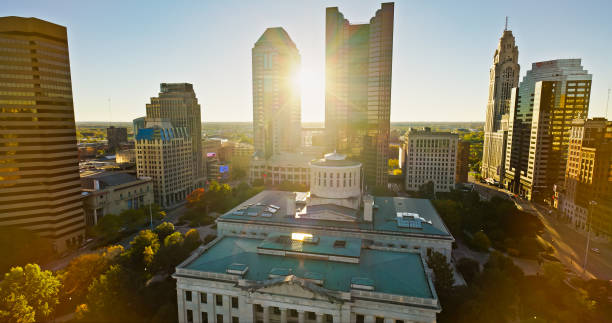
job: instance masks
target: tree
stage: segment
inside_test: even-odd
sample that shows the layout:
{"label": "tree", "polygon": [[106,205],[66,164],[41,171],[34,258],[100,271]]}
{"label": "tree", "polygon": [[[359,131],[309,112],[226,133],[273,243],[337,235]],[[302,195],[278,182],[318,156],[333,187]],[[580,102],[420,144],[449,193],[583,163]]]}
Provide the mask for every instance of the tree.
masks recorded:
{"label": "tree", "polygon": [[461,258],[457,263],[457,270],[460,272],[467,283],[471,283],[480,272],[480,267],[479,263],[475,260],[470,258]]}
{"label": "tree", "polygon": [[131,261],[131,263],[134,267],[133,268],[140,270],[141,268],[143,269],[150,265],[156,253],[159,249],[160,245],[159,240],[157,234],[152,231],[147,229],[140,231],[138,235],[130,242],[131,247],[128,251],[128,256]]}
{"label": "tree", "polygon": [[448,262],[446,256],[441,253],[434,251],[428,255],[427,264],[432,270],[434,274],[434,283],[437,293],[441,295],[445,295],[451,292],[454,282],[455,282],[452,268]]}
{"label": "tree", "polygon": [[50,317],[59,301],[58,296],[61,285],[60,280],[49,271],[42,271],[37,264],[28,264],[24,267],[12,267],[9,272],[5,274],[4,279],[0,284],[0,320],[7,322],[24,322],[45,321]]}
{"label": "tree", "polygon": [[435,199],[435,191],[434,184],[433,180],[423,184],[419,187],[418,192],[418,197],[422,198],[431,199],[431,200]]}
{"label": "tree", "polygon": [[480,231],[479,231],[474,234],[472,241],[472,244],[475,249],[479,251],[486,252],[488,251],[491,245],[491,242],[488,237],[484,232]]}
{"label": "tree", "polygon": [[564,266],[560,263],[556,262],[545,262],[542,267],[543,267],[543,273],[545,278],[550,285],[554,287],[558,287],[562,284],[566,277],[565,270]]}
{"label": "tree", "polygon": [[162,241],[168,236],[174,233],[175,229],[174,225],[170,222],[163,222],[156,227],[154,231],[158,236],[159,240]]}
{"label": "tree", "polygon": [[190,250],[187,249],[184,243],[184,238],[180,232],[175,232],[165,238],[163,244],[155,257],[155,271],[171,272],[182,261],[187,258]]}
{"label": "tree", "polygon": [[201,240],[199,232],[195,229],[190,229],[185,235],[184,240],[184,244],[186,249],[190,252],[196,248],[201,244]]}
{"label": "tree", "polygon": [[109,322],[116,321],[137,321],[138,311],[134,311],[134,304],[138,299],[137,292],[142,286],[142,279],[120,265],[113,265],[103,274],[96,278],[88,288],[86,317],[90,317],[92,321],[105,321]]}

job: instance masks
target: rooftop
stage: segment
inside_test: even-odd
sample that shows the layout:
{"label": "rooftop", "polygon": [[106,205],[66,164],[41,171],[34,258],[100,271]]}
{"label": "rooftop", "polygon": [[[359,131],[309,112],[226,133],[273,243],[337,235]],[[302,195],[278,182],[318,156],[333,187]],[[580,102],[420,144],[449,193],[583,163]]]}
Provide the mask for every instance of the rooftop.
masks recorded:
{"label": "rooftop", "polygon": [[353,166],[358,166],[362,164],[356,161],[347,160],[345,154],[331,153],[325,154],[324,158],[311,162],[311,165],[318,166],[334,167]]}
{"label": "rooftop", "polygon": [[93,181],[98,180],[100,184],[100,188],[122,185],[127,183],[139,181],[140,179],[132,175],[127,173],[111,172],[104,172],[100,173],[96,173],[91,175],[81,177],[83,187],[89,189],[94,189]]}
{"label": "rooftop", "polygon": [[366,285],[372,287],[374,292],[431,299],[435,298],[419,254],[365,249],[361,249],[360,263],[353,263],[314,259],[305,257],[292,257],[271,255],[258,253],[258,247],[266,244],[265,240],[257,239],[230,237],[223,237],[191,261],[181,265],[184,269],[206,272],[224,274],[231,272],[242,272],[242,278],[251,281],[261,282],[268,281],[272,278],[293,275],[298,277],[316,280],[320,282],[322,287],[328,290],[344,292],[350,292],[352,284]]}
{"label": "rooftop", "polygon": [[[358,231],[374,231],[436,236],[446,239],[452,239],[452,237],[435,209],[429,200],[423,199],[400,197],[374,197],[374,214],[372,222],[363,221],[363,210],[357,210],[355,216],[357,221],[336,221],[316,219],[298,218],[286,215],[286,200],[292,196],[294,192],[274,191],[263,191],[218,218],[218,221],[236,221],[252,223],[287,224],[299,227],[323,227],[328,230],[333,230],[333,228],[352,229]],[[402,226],[402,221],[398,221],[398,214],[400,213],[408,213],[416,220],[422,219],[420,227]],[[296,211],[300,212],[303,206],[298,203]],[[270,206],[277,211],[266,211]],[[298,196],[306,193],[298,192]],[[246,208],[247,212],[241,211]],[[418,218],[411,215],[416,214]]]}

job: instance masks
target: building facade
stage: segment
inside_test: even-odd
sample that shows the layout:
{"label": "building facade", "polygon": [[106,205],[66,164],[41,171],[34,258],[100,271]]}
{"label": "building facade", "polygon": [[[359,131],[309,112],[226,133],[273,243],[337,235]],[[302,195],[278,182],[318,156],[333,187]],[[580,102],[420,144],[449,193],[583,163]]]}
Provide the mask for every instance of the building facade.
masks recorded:
{"label": "building facade", "polygon": [[455,179],[455,183],[468,183],[468,176],[470,168],[469,166],[470,146],[470,142],[461,140],[458,141],[457,159],[457,163]]}
{"label": "building facade", "polygon": [[137,176],[151,178],[153,185],[154,199],[155,203],[163,207],[170,207],[185,200],[187,196],[195,187],[193,172],[192,139],[189,131],[185,128],[175,128],[168,124],[151,125],[147,124],[147,128],[141,128],[136,136],[136,154]]}
{"label": "building facade", "polygon": [[150,98],[150,103],[146,105],[146,111],[147,119],[161,119],[169,121],[173,127],[183,128],[187,129],[192,142],[192,147],[191,151],[194,182],[202,186],[206,176],[205,165],[202,156],[201,133],[201,110],[192,85],[188,83],[161,83],[159,96]]}
{"label": "building facade", "polygon": [[252,50],[253,114],[254,152],[261,158],[267,159],[284,151],[292,152],[300,147],[301,113],[301,92],[298,80],[301,63],[301,59],[297,47],[283,28],[268,28],[257,41]]}
{"label": "building facade", "polygon": [[[598,236],[612,237],[612,122],[602,118],[586,119],[577,119],[573,121],[569,136],[568,156],[564,184],[556,189],[558,199],[556,205],[565,220],[569,221],[578,230],[588,230],[588,226],[591,225],[591,230]],[[592,200],[595,204],[591,205]]]}
{"label": "building facade", "polygon": [[121,144],[124,144],[128,142],[127,135],[127,128],[118,127],[110,126],[107,130],[107,141],[108,151],[115,152],[120,149]]}
{"label": "building facade", "polygon": [[394,14],[394,3],[384,3],[368,24],[351,24],[336,7],[326,8],[326,68],[325,125],[329,149],[348,154],[351,158],[359,160],[363,163],[366,183],[371,186],[377,185],[386,187],[388,179],[388,158],[390,123],[390,108],[392,73],[393,32]]}
{"label": "building facade", "polygon": [[506,159],[505,186],[515,193],[530,199],[550,199],[553,195],[552,189],[555,184],[564,182],[564,177],[571,124],[573,119],[587,115],[588,111],[592,75],[582,68],[580,59],[561,59],[534,63],[523,79],[518,89],[514,89],[512,94]]}
{"label": "building facade", "polygon": [[482,159],[481,172],[482,177],[487,179],[490,178],[501,183],[504,177],[505,163],[508,129],[508,115],[510,107],[511,92],[513,88],[517,87],[519,82],[520,68],[518,61],[518,48],[515,43],[515,39],[511,31],[506,26],[494,55],[493,60],[493,64],[490,70],[490,78],[489,93],[484,131],[483,155]]}
{"label": "building facade", "polygon": [[133,131],[134,137],[135,137],[138,131],[138,129],[145,128],[146,126],[146,117],[138,117],[140,118],[133,119]]}
{"label": "building facade", "polygon": [[101,218],[108,214],[113,214],[117,215],[126,210],[140,208],[154,203],[154,192],[152,182],[150,178],[138,178],[132,175],[125,173],[106,172],[90,176],[82,177],[81,180],[83,189],[82,190],[85,197],[84,203],[87,225],[96,225]]}
{"label": "building facade", "polygon": [[295,322],[302,323],[339,322],[435,322],[441,307],[424,257],[432,251],[438,251],[449,257],[454,239],[450,234],[429,200],[397,197],[377,197],[363,195],[360,182],[361,162],[347,160],[345,155],[333,153],[311,162],[312,192],[263,191],[217,219],[218,238],[199,248],[186,260],[176,268],[178,317],[179,322],[199,323],[204,322]]}
{"label": "building facade", "polygon": [[405,154],[405,165],[403,171],[405,175],[405,189],[408,191],[417,191],[422,185],[432,182],[436,192],[448,192],[455,188],[455,178],[457,170],[458,142],[458,135],[450,132],[433,132],[428,128],[424,128],[423,130],[411,129],[405,134],[404,148]]}
{"label": "building facade", "polygon": [[283,183],[301,184],[307,186],[310,184],[310,174],[309,163],[311,160],[320,156],[320,154],[298,153],[289,153],[285,152],[266,160],[256,158],[252,158],[249,169],[249,181],[252,183],[257,180],[262,180],[264,184],[271,185],[279,185]]}
{"label": "building facade", "polygon": [[59,252],[80,244],[85,237],[85,225],[78,165],[78,155],[72,93],[67,32],[65,27],[34,18],[2,17],[0,21],[0,218],[0,226],[13,226],[28,229],[52,240],[54,249]]}

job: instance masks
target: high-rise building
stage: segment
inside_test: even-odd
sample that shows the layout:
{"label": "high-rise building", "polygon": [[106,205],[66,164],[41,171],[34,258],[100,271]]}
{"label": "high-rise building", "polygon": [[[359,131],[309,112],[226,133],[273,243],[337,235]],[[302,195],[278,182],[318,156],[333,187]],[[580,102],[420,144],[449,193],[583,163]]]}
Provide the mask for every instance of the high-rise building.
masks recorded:
{"label": "high-rise building", "polygon": [[180,128],[186,128],[191,139],[192,148],[191,152],[192,156],[193,177],[196,184],[202,185],[206,178],[205,165],[202,157],[201,134],[201,111],[192,84],[186,83],[161,83],[159,97],[151,97],[151,102],[146,105],[146,113],[148,119],[163,119],[169,121],[173,127]]}
{"label": "high-rise building", "polygon": [[394,3],[384,3],[368,24],[351,24],[336,7],[326,8],[326,106],[325,125],[331,150],[336,150],[362,162],[364,169],[366,183],[371,186],[376,185],[386,186],[388,177],[388,160],[390,117],[394,8]]}
{"label": "high-rise building", "polygon": [[594,118],[589,120],[581,119],[574,120],[569,135],[569,141],[567,163],[565,174],[565,181],[563,185],[557,186],[555,204],[565,219],[569,221],[578,230],[588,230],[588,226],[591,225],[591,230],[597,235],[604,235],[612,238],[612,121],[608,121],[604,118]]}
{"label": "high-rise building", "polygon": [[78,156],[73,105],[67,34],[65,27],[35,18],[1,17],[0,22],[0,120],[0,211],[0,226],[13,226],[29,229],[51,239],[56,250],[60,252],[67,248],[81,243],[85,234],[85,224],[78,165]]}
{"label": "high-rise building", "polygon": [[489,93],[484,130],[483,157],[482,156],[481,174],[483,178],[489,178],[501,182],[504,177],[506,149],[507,144],[508,122],[508,115],[512,89],[518,86],[520,70],[518,62],[518,48],[515,43],[515,39],[511,31],[506,26],[493,57],[493,64],[490,70],[490,78]]}
{"label": "high-rise building", "polygon": [[457,163],[457,167],[455,177],[455,183],[468,183],[469,164],[470,146],[470,142],[462,140],[459,140],[458,144]]}
{"label": "high-rise building", "polygon": [[267,160],[274,155],[278,155],[282,151],[293,151],[300,147],[301,115],[301,93],[298,81],[301,59],[297,48],[283,27],[268,28],[257,41],[252,50],[253,117],[254,145],[256,156]]}
{"label": "high-rise building", "polygon": [[192,148],[192,140],[189,129],[181,127],[174,127],[168,122],[163,120],[147,119],[147,128],[141,128],[135,138],[137,174],[139,178],[147,177],[152,179],[155,204],[156,203],[163,207],[173,206],[184,200],[194,188]]}
{"label": "high-rise building", "polygon": [[136,136],[138,129],[145,128],[146,121],[146,117],[138,117],[140,118],[133,119],[133,131],[134,137]]}
{"label": "high-rise building", "polygon": [[110,126],[107,130],[107,139],[108,143],[107,143],[109,151],[116,152],[120,147],[122,143],[127,143],[127,128],[118,127]]}
{"label": "high-rise building", "polygon": [[543,199],[552,197],[553,185],[564,181],[564,176],[571,123],[573,119],[587,115],[590,95],[591,80],[592,76],[582,67],[580,59],[561,59],[534,63],[521,82],[518,88],[513,89],[511,98],[509,118],[509,127],[505,163],[506,163],[504,184],[508,189],[529,199],[536,197]]}
{"label": "high-rise building", "polygon": [[432,182],[434,191],[439,192],[448,192],[454,188],[455,184],[455,177],[457,166],[457,156],[458,134],[447,132],[432,132],[430,128],[424,128],[423,130],[411,129],[404,135],[405,166],[403,170],[405,177],[405,189],[409,191],[417,191],[425,184]]}

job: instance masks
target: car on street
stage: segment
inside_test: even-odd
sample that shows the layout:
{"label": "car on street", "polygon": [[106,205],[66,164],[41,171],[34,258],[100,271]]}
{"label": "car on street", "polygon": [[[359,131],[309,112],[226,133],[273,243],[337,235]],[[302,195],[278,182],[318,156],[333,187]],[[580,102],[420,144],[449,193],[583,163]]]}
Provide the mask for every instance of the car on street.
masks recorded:
{"label": "car on street", "polygon": [[600,250],[597,248],[591,248],[591,251],[597,254],[600,254]]}

